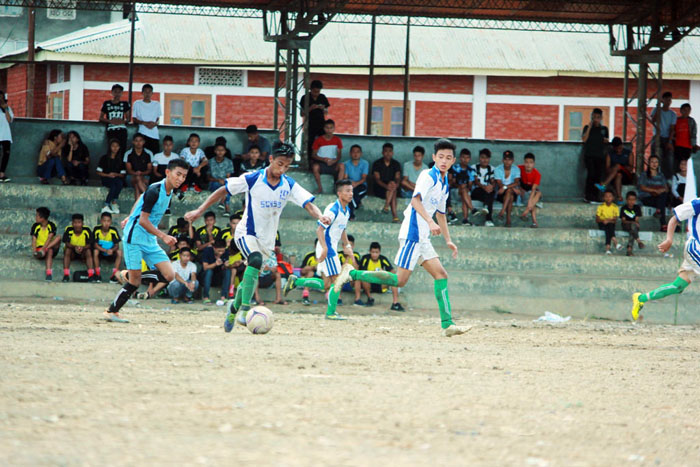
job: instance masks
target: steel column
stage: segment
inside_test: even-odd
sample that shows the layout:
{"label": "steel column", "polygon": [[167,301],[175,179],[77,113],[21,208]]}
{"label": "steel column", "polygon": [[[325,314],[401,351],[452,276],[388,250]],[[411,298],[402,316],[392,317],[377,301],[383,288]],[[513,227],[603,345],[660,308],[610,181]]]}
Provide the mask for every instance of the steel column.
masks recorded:
{"label": "steel column", "polygon": [[36,11],[31,1],[28,11],[28,48],[27,83],[27,96],[25,106],[25,115],[28,117],[34,117],[34,99],[35,77],[35,23]]}
{"label": "steel column", "polygon": [[372,112],[373,100],[374,81],[375,59],[376,31],[376,16],[372,16],[371,38],[370,51],[369,79],[368,86],[368,96],[366,110],[366,135],[371,135]]}
{"label": "steel column", "polygon": [[131,107],[132,103],[133,85],[134,54],[135,48],[135,29],[136,11],[135,2],[130,5],[130,14],[131,25],[130,38],[130,45],[129,68],[128,97],[129,106]]}
{"label": "steel column", "polygon": [[409,118],[410,113],[408,95],[409,97],[410,73],[410,18],[408,18],[406,25],[406,34],[405,57],[405,62],[403,100],[403,136],[408,136],[409,132],[408,127],[410,123]]}

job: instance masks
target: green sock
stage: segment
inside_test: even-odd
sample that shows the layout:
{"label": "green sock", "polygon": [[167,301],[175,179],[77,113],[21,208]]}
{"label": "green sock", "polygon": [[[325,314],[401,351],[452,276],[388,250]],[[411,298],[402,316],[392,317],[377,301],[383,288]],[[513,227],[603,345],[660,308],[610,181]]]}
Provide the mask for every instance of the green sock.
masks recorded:
{"label": "green sock", "polygon": [[249,265],[248,265],[244,272],[242,281],[240,286],[241,292],[241,307],[250,306],[250,302],[253,296],[255,291],[255,287],[259,278],[260,270]]}
{"label": "green sock", "polygon": [[448,286],[448,280],[446,279],[437,279],[434,283],[434,292],[438,303],[441,320],[441,326],[444,330],[453,324],[451,312],[451,308],[447,286]]}
{"label": "green sock", "polygon": [[689,284],[685,280],[678,276],[672,283],[666,284],[659,287],[648,293],[643,294],[639,296],[639,301],[642,303],[653,300],[658,300],[670,295],[681,294]]}
{"label": "green sock", "polygon": [[237,287],[236,293],[234,297],[234,307],[237,311],[240,307],[242,302],[242,292],[243,288],[239,285],[238,289]]}
{"label": "green sock", "polygon": [[304,287],[308,287],[312,289],[323,291],[325,290],[325,287],[323,279],[315,277],[309,278],[300,278],[295,281],[295,288]]}
{"label": "green sock", "polygon": [[358,280],[371,283],[398,287],[398,279],[396,274],[386,271],[375,271],[353,270],[349,274],[352,280]]}
{"label": "green sock", "polygon": [[329,293],[328,299],[328,303],[326,315],[331,315],[335,314],[338,301],[341,292],[336,293],[334,287],[331,287]]}

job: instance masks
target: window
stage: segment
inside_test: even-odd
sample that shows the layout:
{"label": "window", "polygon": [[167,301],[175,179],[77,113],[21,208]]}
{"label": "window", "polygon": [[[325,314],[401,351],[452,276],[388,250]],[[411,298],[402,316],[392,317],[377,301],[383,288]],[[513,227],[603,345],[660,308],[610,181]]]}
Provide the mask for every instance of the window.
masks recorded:
{"label": "window", "polygon": [[[568,141],[581,141],[584,126],[589,124],[592,111],[595,107],[564,106],[564,139]],[[601,108],[603,111],[603,119],[602,123],[604,126],[608,126],[609,116],[606,108]]]}
{"label": "window", "polygon": [[65,66],[63,65],[57,65],[57,83],[63,83],[65,80]]}
{"label": "window", "polygon": [[76,12],[77,0],[49,0],[47,4],[47,18],[54,20],[72,20],[76,19]]}
{"label": "window", "polygon": [[211,95],[183,94],[165,94],[165,124],[191,126],[211,126]]}
{"label": "window", "polygon": [[371,112],[368,114],[371,119],[371,134],[381,136],[391,135],[394,136],[401,136],[404,134],[403,111],[403,101],[377,101],[373,100]]}
{"label": "window", "polygon": [[226,68],[197,68],[197,85],[226,86],[242,87],[246,84],[244,82],[245,74],[243,70],[239,70]]}
{"label": "window", "polygon": [[0,17],[17,17],[22,16],[22,7],[14,6],[0,6]]}
{"label": "window", "polygon": [[63,92],[52,94],[49,96],[47,117],[50,119],[59,120],[63,120]]}

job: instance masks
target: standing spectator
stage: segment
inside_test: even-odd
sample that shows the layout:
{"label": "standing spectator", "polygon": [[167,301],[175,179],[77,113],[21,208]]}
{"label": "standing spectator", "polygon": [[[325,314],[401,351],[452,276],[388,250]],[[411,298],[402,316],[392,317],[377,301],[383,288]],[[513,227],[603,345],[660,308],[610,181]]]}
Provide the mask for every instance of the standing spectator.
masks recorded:
{"label": "standing spectator", "polygon": [[102,156],[99,161],[97,169],[97,175],[101,178],[101,182],[104,187],[108,188],[108,192],[102,212],[109,212],[113,214],[121,213],[117,201],[124,185],[124,181],[126,176],[126,167],[121,156],[120,145],[118,139],[111,139],[109,147],[109,153]]}
{"label": "standing spectator", "polygon": [[473,184],[474,188],[471,195],[472,200],[476,200],[481,201],[484,205],[481,211],[486,214],[485,226],[490,227],[494,226],[492,216],[494,199],[496,194],[495,185],[495,169],[490,165],[491,153],[489,149],[485,148],[479,151],[479,163],[474,165],[475,177]]}
{"label": "standing spectator", "polygon": [[[660,156],[660,170],[667,178],[673,175],[673,156],[674,152],[673,141],[675,137],[675,129],[677,121],[677,114],[671,109],[672,97],[672,93],[667,91],[662,94],[660,111],[657,114],[657,108],[653,109],[651,115],[652,121],[658,126],[659,130],[660,148],[662,154],[657,154],[656,144],[652,141],[652,154]],[[654,136],[657,136],[656,125],[654,128]]]}
{"label": "standing spectator", "polygon": [[639,193],[639,197],[643,205],[657,208],[654,216],[659,218],[661,231],[666,231],[667,226],[665,212],[668,199],[669,190],[666,178],[659,168],[660,164],[659,157],[655,155],[650,155],[648,162],[648,169],[640,174],[638,183]]}
{"label": "standing spectator", "polygon": [[401,178],[401,167],[398,161],[393,159],[393,144],[386,142],[382,148],[382,157],[374,162],[372,166],[372,171],[374,179],[374,195],[385,200],[385,204],[382,210],[384,213],[391,212],[394,223],[398,223],[399,219],[397,215],[397,200]]}
{"label": "standing spectator", "polygon": [[[233,162],[229,159],[225,158],[226,147],[222,144],[217,144],[215,148],[215,157],[209,161],[210,171],[209,186],[209,190],[213,192],[226,184],[226,179],[230,177],[234,176]],[[226,217],[230,215],[229,207],[230,195],[227,194],[224,204],[219,206],[224,209]]]}
{"label": "standing spectator", "polygon": [[124,87],[119,84],[114,84],[111,89],[112,99],[104,102],[102,106],[99,121],[106,124],[106,134],[107,140],[118,139],[122,153],[126,150],[127,142],[127,129],[126,124],[130,121],[131,115],[131,109],[129,103],[121,100]]}
{"label": "standing spectator", "polygon": [[150,84],[144,84],[142,88],[143,99],[135,102],[133,106],[133,122],[138,125],[138,133],[142,134],[145,140],[144,147],[149,150],[152,154],[160,153],[159,132],[158,127],[159,119],[162,115],[160,102],[151,100],[153,93],[153,86]]}
{"label": "standing spectator", "polygon": [[152,159],[152,170],[150,178],[151,183],[157,183],[165,178],[165,171],[170,161],[181,157],[176,153],[172,152],[174,145],[173,138],[167,134],[163,139],[163,151],[154,155]]}
{"label": "standing spectator", "polygon": [[102,212],[100,218],[100,224],[93,229],[93,261],[96,277],[96,282],[101,282],[101,276],[100,259],[114,262],[110,281],[112,283],[117,283],[116,275],[120,268],[122,256],[119,244],[121,240],[120,236],[116,228],[112,226],[112,215],[108,212]]}
{"label": "standing spectator", "polygon": [[[360,261],[360,270],[367,271],[385,271],[395,273],[395,270],[390,261],[385,256],[381,255],[381,245],[377,242],[372,242],[369,249],[369,253],[363,256]],[[372,297],[370,293],[385,293],[388,287],[380,284],[371,284],[363,281],[361,285],[367,297],[366,306],[370,307],[374,305],[375,301]],[[391,287],[392,297],[392,304],[390,309],[396,311],[405,311],[399,301],[398,287]]]}
{"label": "standing spectator", "polygon": [[311,160],[312,162],[312,171],[317,184],[317,189],[316,194],[320,194],[323,192],[320,175],[325,174],[332,175],[337,181],[342,153],[343,144],[341,140],[338,136],[334,135],[335,125],[333,120],[329,119],[325,121],[323,128],[325,130],[323,135],[317,137],[312,146]]}
{"label": "standing spectator", "polygon": [[243,161],[241,165],[241,170],[245,173],[250,172],[254,172],[262,169],[266,167],[267,165],[266,161],[262,157],[260,150],[257,146],[251,146],[248,152],[248,159]]}
{"label": "standing spectator", "polygon": [[63,148],[66,142],[65,136],[61,130],[55,129],[49,133],[47,138],[43,142],[39,154],[37,171],[41,184],[48,184],[50,179],[54,173],[59,177],[64,185],[68,184],[64,169],[61,160],[61,156]]}
{"label": "standing spectator", "polygon": [[502,202],[502,208],[498,215],[501,218],[505,212],[506,220],[505,227],[511,227],[511,216],[514,200],[523,193],[520,187],[520,178],[521,176],[519,167],[513,165],[514,161],[514,155],[512,151],[506,150],[503,154],[503,163],[495,169],[495,178],[497,185],[497,200]]}
{"label": "standing spectator", "polygon": [[89,176],[89,165],[90,159],[88,147],[82,141],[80,135],[75,131],[68,131],[67,143],[62,150],[63,162],[66,174],[71,184],[78,183],[83,186],[87,185],[87,181]]}
{"label": "standing spectator", "polygon": [[425,149],[421,146],[416,146],[413,150],[413,161],[404,162],[403,166],[401,184],[401,198],[410,198],[412,197],[418,175],[424,170],[428,169],[428,167],[423,161],[425,153]]}
{"label": "standing spectator", "polygon": [[605,231],[605,254],[608,255],[612,254],[611,248],[611,244],[614,244],[617,249],[621,248],[617,241],[615,233],[615,225],[620,215],[619,209],[617,205],[613,203],[614,197],[612,190],[608,189],[603,193],[603,203],[599,205],[596,211],[596,221],[600,230]]}
{"label": "standing spectator", "polygon": [[212,211],[207,211],[204,215],[204,219],[205,225],[199,228],[195,232],[195,246],[200,255],[207,247],[213,247],[221,229],[215,225],[216,221],[216,214]]}
{"label": "standing spectator", "polygon": [[324,84],[319,80],[313,80],[310,85],[310,92],[301,98],[299,104],[301,111],[302,119],[305,119],[306,100],[308,96],[308,121],[303,121],[308,131],[307,152],[311,156],[313,143],[317,137],[323,135],[324,131],[323,128],[328,108],[331,105],[325,95],[321,93]]}
{"label": "standing spectator", "polygon": [[225,157],[229,159],[233,160],[234,158],[230,150],[226,146],[227,141],[225,137],[219,135],[215,140],[215,145],[207,146],[204,150],[205,156],[210,160],[215,157],[215,150],[217,145],[222,144],[226,148]]}
{"label": "standing spectator", "polygon": [[621,138],[615,136],[612,141],[612,148],[606,156],[606,165],[607,178],[600,184],[595,185],[600,191],[604,191],[609,184],[614,181],[614,192],[618,201],[622,202],[622,185],[633,184],[635,169],[631,154],[631,150],[624,148]]}
{"label": "standing spectator", "polygon": [[149,184],[148,177],[152,170],[152,162],[153,154],[144,147],[145,143],[145,137],[137,132],[133,137],[132,141],[133,145],[131,149],[125,153],[124,158],[127,173],[131,178],[131,183],[134,189],[135,200],[138,200],[139,196],[144,193]]}
{"label": "standing spectator", "polygon": [[171,303],[176,304],[182,299],[186,303],[192,303],[194,294],[199,287],[199,283],[196,276],[197,272],[197,266],[191,261],[192,255],[189,249],[184,249],[180,251],[178,260],[172,261],[173,269],[175,273],[175,278],[169,284],[167,288],[169,294],[171,298]]}
{"label": "standing spectator", "polygon": [[674,168],[678,169],[679,162],[690,158],[692,153],[696,151],[700,148],[697,144],[697,122],[690,116],[691,110],[691,106],[687,103],[683,103],[680,108],[681,117],[677,117],[675,129],[675,163]]}
{"label": "standing spectator", "polygon": [[84,216],[81,214],[72,214],[72,224],[65,229],[62,239],[64,243],[64,261],[63,282],[70,282],[70,265],[73,259],[79,259],[84,261],[88,268],[88,282],[95,282],[95,272],[93,268],[93,259],[91,249],[93,238],[89,228],[84,227]]}
{"label": "standing spectator", "polygon": [[679,170],[673,177],[671,183],[671,207],[675,207],[683,203],[686,181],[688,163],[688,159],[684,160],[681,160],[679,164]]}
{"label": "standing spectator", "polygon": [[642,215],[641,208],[636,204],[637,200],[636,192],[632,191],[629,191],[626,196],[626,204],[621,208],[620,212],[621,226],[624,231],[628,232],[629,236],[627,247],[627,256],[633,256],[633,250],[634,242],[637,242],[640,249],[644,248],[644,243],[639,239],[640,219]]}
{"label": "standing spectator", "polygon": [[248,154],[251,147],[256,146],[260,149],[261,156],[263,160],[267,161],[271,150],[271,146],[269,141],[258,133],[258,129],[256,125],[250,125],[246,127],[247,141],[245,145],[245,150],[243,155],[244,159],[248,159]]}
{"label": "standing spectator", "polygon": [[181,150],[180,156],[187,161],[190,167],[185,183],[181,188],[181,192],[186,192],[191,185],[196,192],[201,192],[206,180],[206,168],[208,164],[208,160],[200,147],[200,138],[198,134],[192,133],[188,138],[186,147]]}
{"label": "standing spectator", "polygon": [[52,268],[53,260],[60,248],[60,237],[56,237],[57,228],[55,224],[49,220],[50,210],[45,207],[36,208],[35,221],[30,230],[30,234],[32,238],[32,253],[36,259],[46,259],[46,272],[45,281],[52,281]]}
{"label": "standing spectator", "polygon": [[229,253],[223,240],[216,240],[212,247],[204,249],[201,255],[202,269],[202,294],[203,304],[210,304],[209,292],[212,285],[221,284],[220,300],[225,301],[228,293],[231,277],[231,269],[225,266],[228,262],[228,257]]}
{"label": "standing spectator", "polygon": [[532,220],[531,228],[538,228],[536,213],[537,209],[537,203],[541,200],[542,194],[540,187],[541,179],[541,174],[535,167],[535,155],[531,153],[527,153],[524,157],[524,165],[519,166],[521,177],[521,201],[526,204],[526,208],[521,215],[522,220],[526,220],[528,214],[531,214]]}
{"label": "standing spectator", "polygon": [[355,218],[354,212],[361,206],[361,202],[367,192],[368,187],[367,183],[367,179],[369,171],[369,165],[368,161],[362,158],[362,149],[360,145],[355,144],[350,147],[350,160],[346,161],[340,165],[339,176],[341,180],[347,178],[352,182],[353,192],[353,202],[349,205],[351,212],[350,220]]}
{"label": "standing spectator", "polygon": [[599,200],[599,194],[596,186],[603,178],[604,174],[605,152],[605,146],[608,142],[609,138],[608,128],[602,124],[603,112],[600,108],[595,108],[591,114],[591,120],[583,129],[582,135],[583,147],[583,155],[587,173],[584,198],[588,202],[595,202]]}
{"label": "standing spectator", "polygon": [[14,119],[14,115],[12,110],[7,103],[5,92],[0,89],[0,183],[5,183],[10,181],[5,172],[9,162],[12,142],[11,125]]}

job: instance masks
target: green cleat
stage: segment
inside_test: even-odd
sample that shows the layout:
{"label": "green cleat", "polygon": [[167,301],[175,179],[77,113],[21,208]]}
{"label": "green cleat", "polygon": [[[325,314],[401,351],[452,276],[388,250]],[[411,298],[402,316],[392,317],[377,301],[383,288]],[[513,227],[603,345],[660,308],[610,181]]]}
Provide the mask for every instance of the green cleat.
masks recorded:
{"label": "green cleat", "polygon": [[339,321],[346,320],[348,319],[344,317],[339,314],[334,312],[334,313],[325,315],[325,319],[330,320],[335,320]]}
{"label": "green cleat", "polygon": [[295,274],[291,274],[288,278],[283,291],[285,297],[291,290],[295,289],[295,285],[298,278]]}

